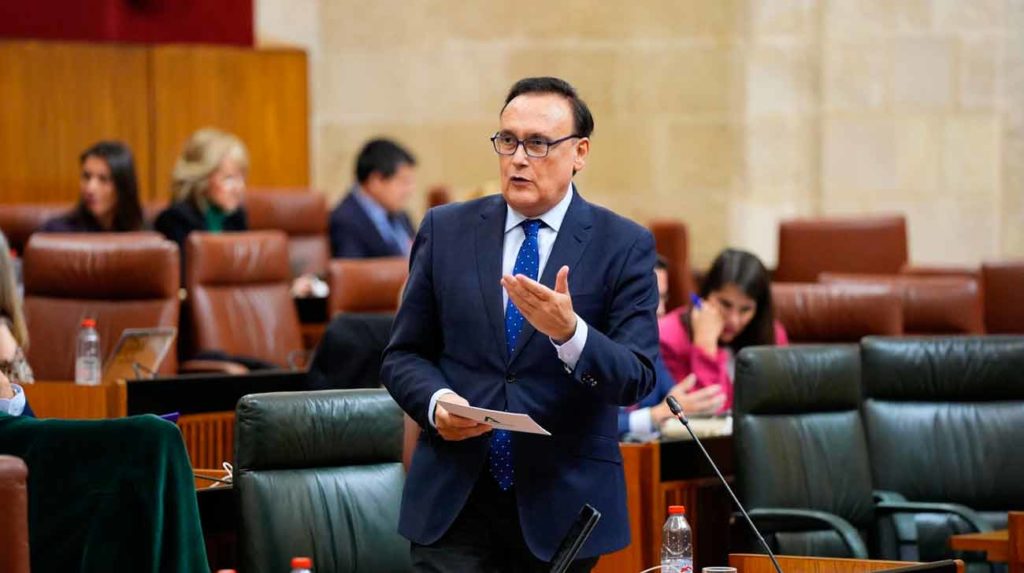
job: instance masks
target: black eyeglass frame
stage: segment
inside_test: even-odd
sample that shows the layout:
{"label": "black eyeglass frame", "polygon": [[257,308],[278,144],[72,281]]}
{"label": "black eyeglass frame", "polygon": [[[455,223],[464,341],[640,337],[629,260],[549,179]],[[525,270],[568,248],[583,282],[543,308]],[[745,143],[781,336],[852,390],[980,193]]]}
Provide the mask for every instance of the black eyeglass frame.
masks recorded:
{"label": "black eyeglass frame", "polygon": [[[518,150],[521,145],[527,157],[538,158],[544,158],[549,154],[550,148],[568,140],[575,138],[582,139],[584,136],[577,134],[572,134],[555,140],[549,141],[534,137],[528,138],[523,140],[515,138],[509,134],[503,134],[497,131],[490,139],[493,147],[496,153],[503,156],[513,156]],[[516,145],[510,153],[504,153],[499,150],[497,141],[500,136],[507,136],[516,139]],[[544,155],[537,155],[531,154],[526,144],[527,140],[535,140],[540,141],[546,144]]]}

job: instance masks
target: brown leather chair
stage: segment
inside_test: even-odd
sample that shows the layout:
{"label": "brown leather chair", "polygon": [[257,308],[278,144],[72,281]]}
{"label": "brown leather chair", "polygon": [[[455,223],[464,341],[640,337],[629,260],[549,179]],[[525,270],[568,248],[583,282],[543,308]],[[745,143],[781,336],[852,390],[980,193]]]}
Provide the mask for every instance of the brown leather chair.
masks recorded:
{"label": "brown leather chair", "polygon": [[3,549],[0,553],[0,573],[28,573],[30,569],[28,523],[27,480],[27,467],[19,457],[0,455],[0,539],[3,539]]}
{"label": "brown leather chair", "polygon": [[902,298],[904,332],[909,335],[963,334],[980,334],[984,332],[981,292],[976,279],[960,276],[863,275],[854,275],[823,272],[818,281],[825,284],[847,284],[876,285],[890,290]]}
{"label": "brown leather chair", "polygon": [[65,214],[73,207],[72,203],[61,202],[57,203],[22,203],[0,204],[0,229],[5,235],[11,247],[19,253],[23,253],[30,236],[44,223],[50,219]]}
{"label": "brown leather chair", "polygon": [[342,312],[393,312],[397,310],[400,294],[407,278],[409,261],[404,257],[384,257],[363,259],[334,259],[329,263],[328,280],[330,291],[328,302],[328,311],[330,315]]}
{"label": "brown leather chair", "polygon": [[[101,341],[101,356],[108,356],[125,328],[179,327],[179,253],[176,245],[155,232],[135,233],[61,234],[40,233],[33,235],[26,248],[24,257],[25,312],[29,335],[27,357],[37,380],[73,380],[77,332],[83,317],[95,318]],[[176,350],[172,347],[160,368],[160,373],[174,373],[177,369]]]}
{"label": "brown leather chair", "polygon": [[452,202],[452,193],[450,188],[444,185],[436,185],[429,189],[427,193],[427,209],[443,205]]}
{"label": "brown leather chair", "polygon": [[901,297],[888,288],[868,285],[853,285],[805,283],[775,283],[771,286],[775,318],[785,327],[790,342],[855,342],[868,335],[902,335],[903,327]]}
{"label": "brown leather chair", "polygon": [[1010,262],[986,263],[982,265],[986,330],[990,333],[1024,333],[1024,260]]}
{"label": "brown leather chair", "polygon": [[248,191],[246,198],[246,209],[250,230],[282,230],[288,235],[289,266],[293,277],[309,273],[321,276],[325,274],[330,254],[328,235],[328,210],[325,196],[319,192],[307,189],[263,189]]}
{"label": "brown leather chair", "polygon": [[667,259],[669,278],[666,311],[687,304],[691,293],[697,292],[689,257],[688,232],[686,224],[681,221],[669,219],[651,221],[648,226],[654,237],[658,254]]}
{"label": "brown leather chair", "polygon": [[298,316],[290,291],[291,276],[288,265],[287,237],[282,231],[252,231],[218,234],[195,232],[188,236],[186,248],[186,282],[189,294],[189,314],[195,351],[220,351],[235,356],[256,358],[283,368],[291,366],[290,361],[303,350]]}
{"label": "brown leather chair", "polygon": [[834,272],[864,274],[897,274],[908,260],[908,252],[906,224],[903,216],[880,216],[876,217],[859,217],[792,220],[781,223],[779,232],[778,261],[773,280],[781,282],[815,282],[821,272]]}

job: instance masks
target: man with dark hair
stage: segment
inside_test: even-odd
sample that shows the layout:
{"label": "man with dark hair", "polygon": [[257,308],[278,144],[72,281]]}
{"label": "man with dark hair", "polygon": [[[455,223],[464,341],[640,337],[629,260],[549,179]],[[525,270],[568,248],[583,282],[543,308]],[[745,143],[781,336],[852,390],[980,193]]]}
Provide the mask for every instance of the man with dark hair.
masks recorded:
{"label": "man with dark hair", "polygon": [[[586,167],[593,117],[572,86],[556,78],[531,78],[515,83],[500,114],[500,129],[490,140],[499,158],[502,195],[438,207],[428,212],[413,245],[409,280],[382,364],[382,380],[397,402],[422,428],[405,487],[398,531],[412,541],[412,556],[416,571],[548,571],[553,554],[584,504],[593,505],[603,516],[569,571],[590,571],[600,556],[629,544],[629,524],[617,430],[617,407],[635,403],[654,387],[657,350],[655,256],[653,236],[641,226],[584,200],[572,184],[573,175]],[[528,414],[553,435],[510,433],[448,412],[445,402]]]}
{"label": "man with dark hair", "polygon": [[330,215],[329,227],[332,256],[344,258],[365,258],[409,255],[414,231],[411,221],[404,210],[415,188],[415,159],[410,153],[395,142],[385,139],[375,139],[367,143],[362,149],[356,161],[355,173],[357,182]]}

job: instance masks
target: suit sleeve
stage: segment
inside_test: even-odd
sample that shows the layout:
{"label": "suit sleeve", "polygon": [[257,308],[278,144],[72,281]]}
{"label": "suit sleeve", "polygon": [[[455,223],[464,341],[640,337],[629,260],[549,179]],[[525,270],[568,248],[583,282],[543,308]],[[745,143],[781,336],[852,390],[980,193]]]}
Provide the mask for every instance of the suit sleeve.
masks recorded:
{"label": "suit sleeve", "polygon": [[356,233],[351,229],[346,227],[348,223],[344,221],[338,221],[332,220],[329,228],[332,254],[332,258],[366,258],[368,255],[365,248],[357,239]]}
{"label": "suit sleeve", "polygon": [[449,384],[436,364],[441,351],[442,336],[434,292],[432,267],[433,263],[432,213],[428,213],[413,244],[410,260],[410,271],[400,307],[395,319],[389,344],[384,352],[381,369],[381,377],[384,385],[402,409],[408,414],[426,431],[436,431],[427,419],[429,402],[433,394],[439,390],[449,388]]}
{"label": "suit sleeve", "polygon": [[586,344],[572,374],[577,381],[599,393],[606,402],[622,406],[634,404],[654,389],[656,378],[654,363],[658,354],[658,328],[656,314],[658,295],[654,269],[655,253],[652,235],[645,230],[630,248],[618,277],[613,286],[606,331],[602,332],[591,325]]}

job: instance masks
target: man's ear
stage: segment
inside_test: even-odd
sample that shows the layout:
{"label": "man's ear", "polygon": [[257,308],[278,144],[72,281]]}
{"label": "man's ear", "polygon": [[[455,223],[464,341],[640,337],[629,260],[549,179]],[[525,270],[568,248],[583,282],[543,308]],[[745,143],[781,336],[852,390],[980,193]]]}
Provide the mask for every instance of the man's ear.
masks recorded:
{"label": "man's ear", "polygon": [[577,141],[575,149],[575,158],[573,164],[573,175],[583,170],[586,164],[586,161],[589,154],[589,146],[590,142],[589,138],[582,138]]}

